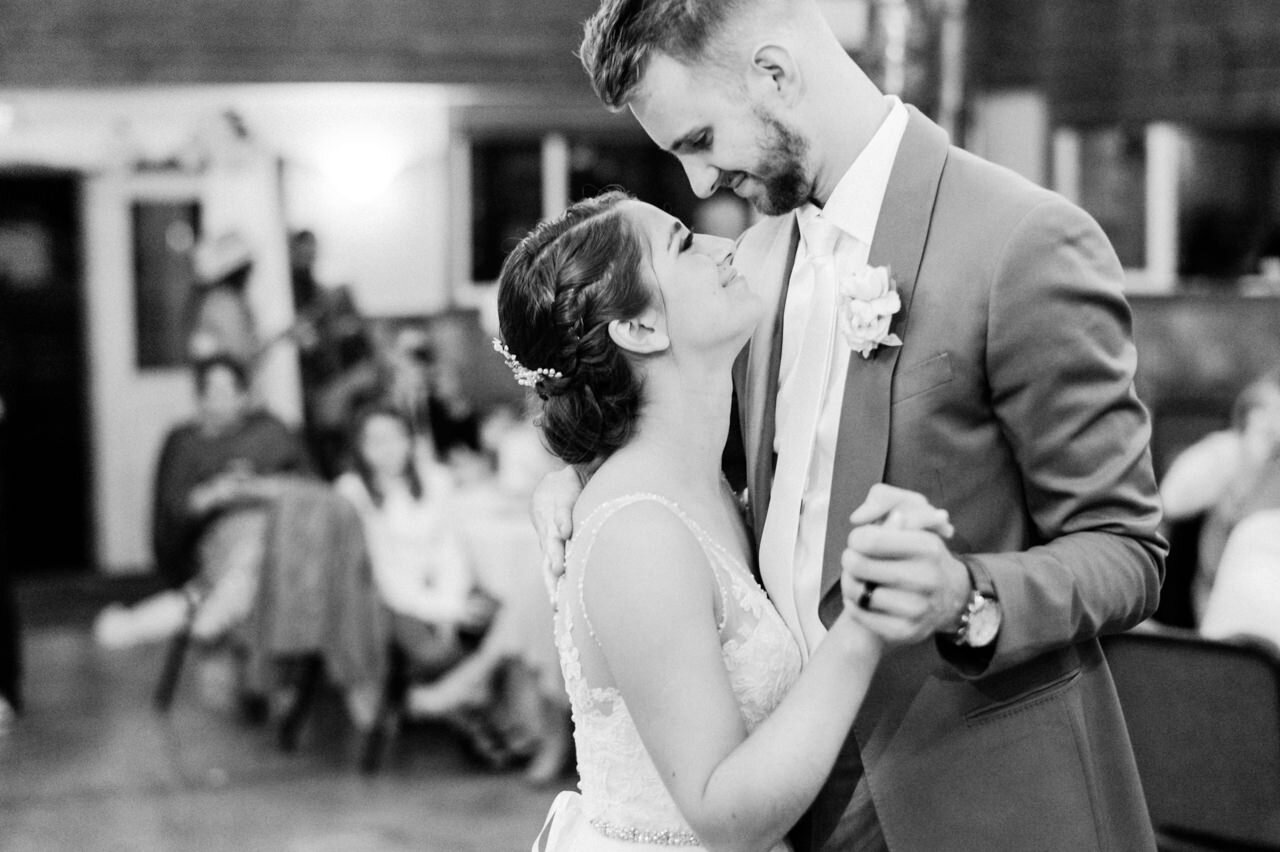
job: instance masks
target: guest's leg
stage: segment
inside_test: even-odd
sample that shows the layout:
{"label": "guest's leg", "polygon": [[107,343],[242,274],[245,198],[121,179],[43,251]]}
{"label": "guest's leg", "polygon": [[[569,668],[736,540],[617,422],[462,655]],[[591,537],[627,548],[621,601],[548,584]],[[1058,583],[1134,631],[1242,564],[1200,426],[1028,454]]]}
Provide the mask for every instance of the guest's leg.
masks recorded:
{"label": "guest's leg", "polygon": [[188,595],[182,591],[166,591],[147,597],[130,607],[119,604],[109,605],[96,617],[93,628],[93,635],[97,643],[107,648],[123,648],[162,640],[178,634],[186,624],[189,616],[190,606]]}
{"label": "guest's leg", "polygon": [[542,737],[538,749],[525,772],[527,780],[535,784],[545,784],[554,782],[564,773],[573,750],[572,727],[570,712],[562,699],[553,700],[543,696],[541,701],[542,717]]}
{"label": "guest's leg", "polygon": [[410,676],[434,678],[455,665],[462,659],[464,652],[456,630],[446,629],[400,614],[391,614],[393,640],[404,652],[408,659]]}
{"label": "guest's leg", "polygon": [[261,574],[269,516],[267,511],[257,507],[236,511],[215,523],[200,546],[201,574],[207,580],[209,588],[196,613],[192,626],[192,634],[198,639],[208,641],[219,638],[247,617],[252,607]]}

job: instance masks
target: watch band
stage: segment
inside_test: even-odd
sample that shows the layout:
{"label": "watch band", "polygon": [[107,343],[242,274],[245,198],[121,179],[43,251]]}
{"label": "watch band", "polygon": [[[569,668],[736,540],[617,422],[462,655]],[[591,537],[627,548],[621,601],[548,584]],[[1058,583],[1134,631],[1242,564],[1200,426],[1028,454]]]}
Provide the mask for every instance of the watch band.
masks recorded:
{"label": "watch band", "polygon": [[971,619],[978,610],[996,600],[994,588],[989,575],[978,560],[959,555],[955,556],[965,567],[970,579],[970,593],[963,611],[960,616],[960,624],[949,638],[954,645],[970,647],[968,637]]}
{"label": "watch band", "polygon": [[976,588],[971,591],[965,607],[960,617],[960,624],[950,638],[953,644],[960,645],[967,645],[969,626],[973,615],[981,604],[983,596]]}

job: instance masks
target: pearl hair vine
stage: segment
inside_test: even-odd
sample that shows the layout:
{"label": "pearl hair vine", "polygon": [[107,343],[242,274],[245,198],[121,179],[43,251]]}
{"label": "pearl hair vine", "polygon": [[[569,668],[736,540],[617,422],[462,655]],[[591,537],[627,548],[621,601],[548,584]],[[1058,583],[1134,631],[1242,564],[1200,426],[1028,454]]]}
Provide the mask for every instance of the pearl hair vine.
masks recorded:
{"label": "pearl hair vine", "polygon": [[507,367],[511,370],[517,383],[522,386],[531,388],[535,387],[539,381],[545,378],[558,379],[563,378],[563,374],[559,371],[551,368],[544,368],[530,369],[522,365],[519,361],[500,339],[494,337],[492,341],[494,351],[502,355]]}

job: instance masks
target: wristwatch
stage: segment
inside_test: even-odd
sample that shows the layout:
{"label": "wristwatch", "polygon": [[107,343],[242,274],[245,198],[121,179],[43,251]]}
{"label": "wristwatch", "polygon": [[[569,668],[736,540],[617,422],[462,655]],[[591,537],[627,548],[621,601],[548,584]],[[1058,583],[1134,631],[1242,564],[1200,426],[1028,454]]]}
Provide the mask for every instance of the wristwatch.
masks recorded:
{"label": "wristwatch", "polygon": [[994,642],[1000,628],[1002,617],[998,599],[973,588],[961,618],[960,623],[951,640],[958,645],[974,648],[984,648]]}

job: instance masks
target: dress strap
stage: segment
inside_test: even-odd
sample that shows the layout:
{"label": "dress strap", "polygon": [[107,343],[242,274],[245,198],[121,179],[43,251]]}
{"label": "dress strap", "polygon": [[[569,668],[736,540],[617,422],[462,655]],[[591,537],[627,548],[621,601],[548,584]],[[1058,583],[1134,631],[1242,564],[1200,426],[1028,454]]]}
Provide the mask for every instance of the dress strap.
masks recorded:
{"label": "dress strap", "polygon": [[727,591],[716,564],[718,551],[723,551],[698,524],[683,511],[677,503],[661,495],[650,492],[636,492],[606,501],[595,508],[582,522],[583,539],[575,535],[570,545],[569,556],[576,556],[578,542],[582,541],[581,568],[579,572],[577,586],[579,607],[583,621],[593,642],[600,647],[598,638],[587,611],[585,600],[585,568],[598,533],[612,516],[622,509],[640,502],[655,502],[666,508],[683,522],[698,542],[708,560],[720,594],[721,610],[717,625],[717,630],[723,630],[726,621],[728,609]]}

